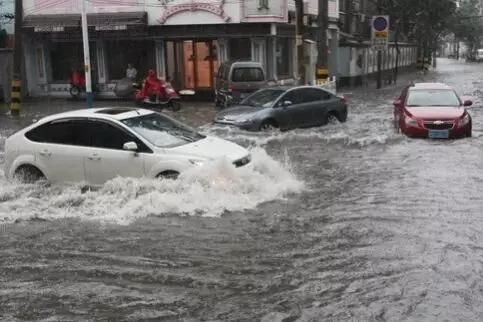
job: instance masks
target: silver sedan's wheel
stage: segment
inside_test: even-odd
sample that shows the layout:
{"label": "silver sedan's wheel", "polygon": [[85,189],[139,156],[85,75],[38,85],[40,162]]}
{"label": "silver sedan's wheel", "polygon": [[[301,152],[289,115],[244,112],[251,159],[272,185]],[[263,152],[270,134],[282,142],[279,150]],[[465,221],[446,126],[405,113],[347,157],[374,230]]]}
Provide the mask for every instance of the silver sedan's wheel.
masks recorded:
{"label": "silver sedan's wheel", "polygon": [[266,132],[273,131],[277,128],[273,122],[269,121],[264,121],[260,126],[260,130]]}
{"label": "silver sedan's wheel", "polygon": [[327,123],[330,124],[335,124],[339,123],[339,121],[335,114],[332,114],[332,113],[328,115],[327,119]]}

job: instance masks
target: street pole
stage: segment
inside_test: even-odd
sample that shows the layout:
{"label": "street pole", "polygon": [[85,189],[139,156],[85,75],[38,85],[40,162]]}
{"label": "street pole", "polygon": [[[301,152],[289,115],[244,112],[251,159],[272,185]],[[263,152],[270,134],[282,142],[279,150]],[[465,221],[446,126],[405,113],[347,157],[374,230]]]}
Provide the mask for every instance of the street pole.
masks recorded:
{"label": "street pole", "polygon": [[85,2],[88,0],[80,0],[82,3],[81,21],[82,25],[83,50],[84,54],[84,65],[86,85],[86,92],[87,104],[88,108],[92,108],[93,102],[92,84],[91,77],[90,53],[89,45],[88,32],[87,20],[86,7]]}
{"label": "street pole", "polygon": [[13,77],[11,85],[11,93],[10,112],[14,115],[18,115],[20,111],[21,101],[21,88],[22,66],[22,31],[23,11],[22,0],[15,0],[15,20],[14,25],[15,35],[14,48]]}
{"label": "street pole", "polygon": [[327,42],[328,20],[328,0],[318,0],[318,54],[317,59],[316,78],[317,84],[321,84],[327,80],[329,76],[328,63],[328,47]]}
{"label": "street pole", "polygon": [[298,73],[299,81],[300,85],[305,85],[305,58],[303,38],[303,19],[304,15],[303,0],[295,0],[296,18],[296,37],[297,57]]}
{"label": "street pole", "polygon": [[[382,52],[379,48],[377,51],[377,89],[380,89],[382,86]],[[380,14],[382,13],[381,4],[381,0],[378,0],[377,3],[378,10],[378,14]]]}

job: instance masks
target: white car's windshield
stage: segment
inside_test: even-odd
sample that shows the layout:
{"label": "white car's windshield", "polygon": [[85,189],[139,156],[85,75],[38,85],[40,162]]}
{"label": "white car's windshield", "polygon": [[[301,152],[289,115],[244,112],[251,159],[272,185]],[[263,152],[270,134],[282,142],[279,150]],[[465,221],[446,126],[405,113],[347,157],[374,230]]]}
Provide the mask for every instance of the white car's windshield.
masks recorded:
{"label": "white car's windshield", "polygon": [[196,141],[205,137],[194,130],[180,123],[174,121],[157,113],[153,113],[145,115],[127,119],[120,121],[144,138],[157,147],[170,147],[177,146]]}
{"label": "white car's windshield", "polygon": [[407,107],[420,107],[437,106],[459,106],[460,102],[457,96],[454,91],[450,90],[415,90],[409,92],[407,103]]}
{"label": "white car's windshield", "polygon": [[255,93],[251,95],[241,102],[242,105],[246,105],[256,107],[270,107],[280,95],[282,95],[285,91],[278,89],[265,89],[267,90],[262,90]]}

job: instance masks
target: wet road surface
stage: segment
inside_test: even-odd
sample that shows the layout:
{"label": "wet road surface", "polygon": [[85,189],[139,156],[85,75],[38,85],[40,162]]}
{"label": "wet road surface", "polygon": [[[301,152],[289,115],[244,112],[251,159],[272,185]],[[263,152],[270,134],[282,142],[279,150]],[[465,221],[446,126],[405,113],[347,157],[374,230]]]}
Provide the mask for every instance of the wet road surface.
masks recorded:
{"label": "wet road surface", "polygon": [[[473,96],[477,102],[471,112],[473,119],[473,138],[453,141],[409,140],[392,130],[392,101],[409,77],[396,86],[381,90],[357,89],[346,93],[350,106],[348,122],[319,128],[268,134],[256,134],[205,125],[202,130],[237,142],[251,149],[254,157],[254,167],[237,173],[221,162],[185,176],[176,182],[160,182],[149,180],[116,179],[95,190],[83,192],[80,184],[67,186],[23,185],[7,182],[2,175],[0,183],[0,320],[75,321],[79,320],[218,321],[483,321],[483,200],[480,193],[483,188],[483,114],[481,109],[483,65],[441,60],[438,69],[423,79],[442,81],[454,86],[460,94]],[[5,120],[1,141],[19,125]]]}

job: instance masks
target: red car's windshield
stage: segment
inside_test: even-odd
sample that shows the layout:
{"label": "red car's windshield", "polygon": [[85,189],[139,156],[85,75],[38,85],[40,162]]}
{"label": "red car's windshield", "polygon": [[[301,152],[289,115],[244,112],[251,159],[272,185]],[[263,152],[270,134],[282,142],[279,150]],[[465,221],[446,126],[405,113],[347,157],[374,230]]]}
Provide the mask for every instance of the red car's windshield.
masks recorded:
{"label": "red car's windshield", "polygon": [[415,107],[422,106],[426,107],[431,106],[459,106],[460,102],[458,97],[454,91],[450,90],[413,90],[409,92],[406,105],[408,107]]}

